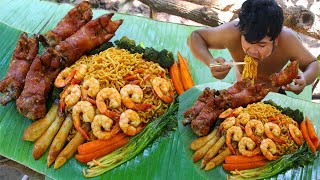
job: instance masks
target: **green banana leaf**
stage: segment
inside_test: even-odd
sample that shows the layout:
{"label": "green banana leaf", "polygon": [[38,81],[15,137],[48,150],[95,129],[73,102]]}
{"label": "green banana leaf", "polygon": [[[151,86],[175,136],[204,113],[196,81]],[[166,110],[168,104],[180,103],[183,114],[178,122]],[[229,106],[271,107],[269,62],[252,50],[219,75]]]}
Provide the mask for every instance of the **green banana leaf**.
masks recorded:
{"label": "green banana leaf", "polygon": [[[205,179],[198,170],[194,168],[187,153],[184,149],[184,137],[180,135],[179,131],[174,131],[165,136],[158,138],[135,158],[108,172],[94,179],[132,179],[133,177],[137,179]],[[30,34],[37,33],[43,33],[55,27],[59,20],[73,7],[68,4],[59,4],[37,0],[0,0],[0,70],[0,80],[4,77],[7,71],[13,51],[20,33],[24,31]],[[114,20],[122,18],[124,22],[120,27],[111,41],[118,39],[125,35],[139,43],[144,42],[145,46],[153,47],[159,50],[165,48],[173,52],[177,60],[176,52],[180,51],[182,55],[188,59],[193,78],[196,85],[218,81],[212,77],[208,68],[194,58],[190,52],[186,44],[186,40],[190,33],[200,27],[181,25],[156,21],[141,17],[119,14],[115,14]],[[15,106],[15,102],[11,102],[5,106],[0,106],[0,155],[7,157],[24,165],[53,179],[83,179],[82,170],[86,166],[78,163],[75,158],[71,158],[66,164],[59,169],[47,168],[45,154],[39,160],[35,161],[32,156],[33,143],[21,140],[24,129],[33,122],[18,113]],[[311,88],[309,87],[297,98],[311,100]],[[230,59],[230,55],[225,51],[211,51],[216,56],[220,56]],[[234,70],[223,80],[230,83],[234,82]],[[109,12],[104,10],[93,10],[94,18]],[[187,100],[188,96],[182,96]],[[195,92],[191,90],[186,93]],[[309,106],[314,108],[319,106]]]}
{"label": "green banana leaf", "polygon": [[[231,86],[231,84],[222,82],[214,82],[200,85],[194,87],[180,96],[179,98],[178,123],[178,128],[181,135],[182,140],[185,152],[187,157],[199,174],[208,179],[210,179],[213,177],[216,179],[226,179],[227,172],[223,170],[221,165],[209,171],[202,170],[200,169],[201,161],[194,163],[192,161],[192,157],[195,152],[188,148],[192,141],[198,137],[191,129],[190,126],[183,126],[182,123],[183,117],[183,113],[193,105],[196,101],[199,96],[206,87],[210,87],[212,89],[216,89],[218,90],[225,89]],[[262,101],[271,99],[272,100],[279,105],[283,107],[289,107],[293,109],[298,109],[304,113],[304,116],[308,116],[314,123],[317,134],[320,134],[320,125],[319,121],[320,113],[320,104],[318,104],[290,97],[276,93],[269,93]],[[320,158],[318,155],[313,163],[306,166],[293,169],[287,171],[274,177],[276,179],[318,179],[320,174]]]}

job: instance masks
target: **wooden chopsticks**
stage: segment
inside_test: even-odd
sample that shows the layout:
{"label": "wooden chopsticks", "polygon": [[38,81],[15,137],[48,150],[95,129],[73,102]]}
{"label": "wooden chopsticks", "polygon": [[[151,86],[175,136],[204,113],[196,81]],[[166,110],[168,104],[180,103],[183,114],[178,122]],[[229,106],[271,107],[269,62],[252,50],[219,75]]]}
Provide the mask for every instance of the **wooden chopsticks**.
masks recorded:
{"label": "wooden chopsticks", "polygon": [[[229,62],[231,63],[227,63],[224,65],[229,64],[233,66],[238,65],[243,65],[246,63],[244,62]],[[216,67],[223,66],[223,64],[214,64],[212,63],[211,62],[210,67]]]}

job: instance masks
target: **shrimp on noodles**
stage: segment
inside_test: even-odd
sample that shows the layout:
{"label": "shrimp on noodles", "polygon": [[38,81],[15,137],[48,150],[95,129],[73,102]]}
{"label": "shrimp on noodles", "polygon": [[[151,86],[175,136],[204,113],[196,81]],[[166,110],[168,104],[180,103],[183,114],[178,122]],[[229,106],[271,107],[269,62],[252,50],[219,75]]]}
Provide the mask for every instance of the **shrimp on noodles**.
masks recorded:
{"label": "shrimp on noodles", "polygon": [[262,141],[260,145],[260,148],[264,156],[269,160],[274,160],[277,158],[273,155],[277,152],[276,144],[270,139],[269,138],[262,140]]}
{"label": "shrimp on noodles", "polygon": [[120,131],[119,124],[113,125],[114,124],[113,120],[108,117],[104,115],[96,115],[93,120],[91,124],[92,131],[95,136],[99,139],[101,139],[105,140],[109,139],[115,135]]}
{"label": "shrimp on noodles", "polygon": [[151,83],[156,94],[161,100],[167,103],[171,103],[172,102],[174,97],[174,93],[172,89],[171,85],[166,79],[158,77],[155,77],[151,82]]}
{"label": "shrimp on noodles", "polygon": [[265,132],[266,136],[272,140],[280,144],[282,144],[286,142],[283,139],[279,138],[279,137],[281,133],[280,127],[276,124],[271,122],[267,122],[269,123],[264,124]]}
{"label": "shrimp on noodles", "polygon": [[236,118],[234,117],[230,117],[228,118],[221,123],[219,127],[219,131],[218,132],[220,133],[224,130],[228,130],[230,128],[235,125],[236,121]]}
{"label": "shrimp on noodles", "polygon": [[256,145],[256,144],[251,138],[247,137],[243,137],[238,144],[239,152],[244,156],[250,157],[253,156],[260,154],[261,151],[259,146]]}
{"label": "shrimp on noodles", "polygon": [[123,87],[122,87],[120,91],[121,99],[122,103],[128,108],[131,109],[144,111],[151,107],[151,104],[139,104],[137,103],[141,103],[143,98],[143,92],[141,88],[137,85],[134,85],[128,84]]}
{"label": "shrimp on noodles", "polygon": [[85,64],[81,64],[77,66],[76,66],[74,70],[73,71],[70,76],[72,77],[71,84],[80,84],[80,83],[84,78],[86,74],[88,69],[86,65]]}
{"label": "shrimp on noodles", "polygon": [[[261,135],[259,136],[263,135],[264,131],[264,127],[261,121],[255,120],[251,120],[248,122],[247,123],[245,127],[245,131],[248,137],[249,137],[257,143],[260,144],[261,140],[256,136],[255,137],[254,133],[255,132],[256,135]],[[253,128],[255,129],[254,132],[253,133],[252,127]]]}
{"label": "shrimp on noodles", "polygon": [[80,132],[82,136],[88,140],[90,139],[89,134],[86,130],[81,127],[81,120],[85,122],[92,122],[94,118],[95,114],[95,112],[94,108],[90,102],[86,101],[80,101],[73,107],[72,112],[72,116],[74,127]]}
{"label": "shrimp on noodles", "polygon": [[250,115],[248,113],[244,112],[242,113],[241,113],[237,116],[236,121],[236,125],[239,126],[244,129],[243,125],[244,126],[248,123],[250,119]]}
{"label": "shrimp on noodles", "polygon": [[235,141],[239,142],[243,136],[243,133],[241,128],[237,126],[233,126],[231,127],[227,130],[226,137],[226,144],[231,152],[233,153],[231,154],[235,154],[236,153],[233,147],[232,146],[232,140]]}
{"label": "shrimp on noodles", "polygon": [[98,80],[93,77],[90,78],[84,81],[81,87],[82,97],[83,100],[86,100],[90,102],[95,105],[96,104],[94,99],[98,93],[100,89],[100,85]]}
{"label": "shrimp on noodles", "polygon": [[81,89],[79,85],[75,84],[76,85],[71,85],[66,88],[62,93],[60,99],[60,112],[63,112],[65,108],[65,104],[66,105],[69,107],[73,106],[80,100],[81,96]]}
{"label": "shrimp on noodles", "polygon": [[289,124],[289,131],[291,136],[297,145],[300,145],[298,146],[302,145],[303,137],[301,132],[298,127],[292,124]]}
{"label": "shrimp on noodles", "polygon": [[130,136],[132,136],[136,134],[137,132],[137,128],[141,122],[140,118],[137,112],[134,111],[130,109],[127,110],[121,114],[119,123],[120,127],[124,133]]}
{"label": "shrimp on noodles", "polygon": [[107,105],[105,101],[108,100],[109,100],[109,107],[114,108],[118,108],[121,104],[121,97],[118,91],[114,88],[103,88],[103,89],[99,91],[97,95],[96,100],[97,107],[100,113],[106,115],[114,120],[119,120],[120,116],[119,114],[113,111],[107,109]]}
{"label": "shrimp on noodles", "polygon": [[61,88],[69,84],[72,79],[73,78],[69,75],[72,73],[72,69],[68,67],[66,68],[60,72],[55,80],[54,85],[59,88]]}

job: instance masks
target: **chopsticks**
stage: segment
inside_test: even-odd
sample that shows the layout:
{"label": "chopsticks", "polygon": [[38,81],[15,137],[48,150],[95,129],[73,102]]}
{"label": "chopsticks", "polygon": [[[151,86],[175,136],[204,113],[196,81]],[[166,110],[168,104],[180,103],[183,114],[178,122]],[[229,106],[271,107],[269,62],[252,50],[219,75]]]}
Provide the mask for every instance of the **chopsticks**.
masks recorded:
{"label": "chopsticks", "polygon": [[[243,65],[246,63],[244,62],[229,62],[231,63],[227,63],[225,64],[229,64],[233,66],[238,65]],[[215,64],[211,63],[210,66],[211,67],[216,67],[223,66],[223,64]]]}

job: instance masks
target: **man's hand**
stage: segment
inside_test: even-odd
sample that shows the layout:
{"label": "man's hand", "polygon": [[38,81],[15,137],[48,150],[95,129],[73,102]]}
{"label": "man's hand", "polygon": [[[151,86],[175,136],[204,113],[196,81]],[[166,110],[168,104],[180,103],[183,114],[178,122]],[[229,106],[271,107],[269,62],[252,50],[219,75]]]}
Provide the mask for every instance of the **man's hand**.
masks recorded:
{"label": "man's hand", "polygon": [[283,89],[287,91],[291,91],[296,94],[300,94],[302,92],[306,85],[306,81],[303,75],[299,74],[301,75],[298,75],[296,79],[293,80],[294,84],[295,85],[291,84],[287,84],[286,86],[282,86],[282,90]]}
{"label": "man's hand", "polygon": [[227,75],[230,70],[232,66],[231,65],[226,63],[225,59],[221,57],[217,57],[213,63],[214,64],[220,64],[223,66],[211,67],[210,69],[212,76],[218,79],[222,79]]}

